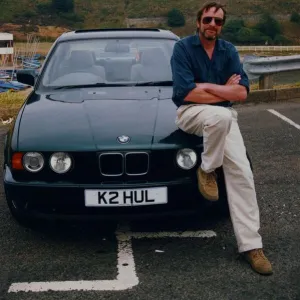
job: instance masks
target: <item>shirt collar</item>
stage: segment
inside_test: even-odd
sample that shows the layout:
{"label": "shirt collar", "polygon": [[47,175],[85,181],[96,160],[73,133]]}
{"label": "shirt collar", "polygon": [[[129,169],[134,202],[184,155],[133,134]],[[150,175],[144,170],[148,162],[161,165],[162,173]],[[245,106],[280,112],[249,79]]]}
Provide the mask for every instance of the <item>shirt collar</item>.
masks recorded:
{"label": "shirt collar", "polygon": [[[197,32],[194,36],[192,44],[195,46],[202,46],[201,40],[200,39],[198,34]],[[217,39],[216,42],[216,50],[220,51],[224,51],[226,50],[223,44],[220,40],[221,39]]]}

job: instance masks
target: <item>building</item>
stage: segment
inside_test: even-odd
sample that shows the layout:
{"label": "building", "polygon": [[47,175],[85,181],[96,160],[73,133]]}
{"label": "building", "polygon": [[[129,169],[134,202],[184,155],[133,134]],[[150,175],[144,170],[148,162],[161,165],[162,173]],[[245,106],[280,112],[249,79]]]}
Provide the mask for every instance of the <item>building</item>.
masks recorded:
{"label": "building", "polygon": [[12,62],[13,60],[14,47],[13,43],[13,34],[7,33],[1,33],[0,31],[0,61],[3,62],[7,56],[9,62]]}

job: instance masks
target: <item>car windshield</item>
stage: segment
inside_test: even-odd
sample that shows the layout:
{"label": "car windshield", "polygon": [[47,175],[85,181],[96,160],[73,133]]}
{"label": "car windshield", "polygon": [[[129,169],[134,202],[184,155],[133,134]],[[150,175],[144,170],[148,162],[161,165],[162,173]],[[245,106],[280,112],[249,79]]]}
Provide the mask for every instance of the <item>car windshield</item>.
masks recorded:
{"label": "car windshield", "polygon": [[46,65],[42,75],[41,82],[41,87],[54,89],[56,88],[84,86],[129,85],[154,85],[160,82],[163,86],[172,84],[172,77],[170,61],[174,44],[177,40],[161,39],[134,38],[132,39],[99,39],[70,41],[62,42],[58,44]]}

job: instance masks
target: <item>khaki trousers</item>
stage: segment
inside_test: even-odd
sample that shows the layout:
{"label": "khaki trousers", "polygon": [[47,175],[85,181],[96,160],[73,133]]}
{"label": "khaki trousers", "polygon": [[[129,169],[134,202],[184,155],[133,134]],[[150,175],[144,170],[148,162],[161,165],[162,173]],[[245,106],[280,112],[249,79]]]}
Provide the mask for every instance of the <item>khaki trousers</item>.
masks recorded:
{"label": "khaki trousers", "polygon": [[234,231],[237,241],[239,252],[242,252],[258,248],[262,248],[262,238],[258,232],[260,227],[260,218],[253,176],[241,133],[237,121],[238,113],[232,108],[228,108],[202,104],[181,105],[177,111],[176,125],[182,130],[188,133],[203,136],[204,151],[201,156],[202,160],[201,167],[205,172],[210,172],[223,165],[229,208]]}

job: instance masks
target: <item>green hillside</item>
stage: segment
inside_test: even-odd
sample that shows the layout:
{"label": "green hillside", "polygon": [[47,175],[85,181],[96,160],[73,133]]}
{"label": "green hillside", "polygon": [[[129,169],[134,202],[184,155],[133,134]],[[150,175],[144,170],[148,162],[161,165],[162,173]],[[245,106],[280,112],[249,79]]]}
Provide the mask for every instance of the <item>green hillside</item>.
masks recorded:
{"label": "green hillside", "polygon": [[[166,15],[167,11],[173,8],[179,8],[185,15],[194,17],[195,13],[202,4],[206,2],[205,0],[148,0],[128,0],[127,12],[130,17],[156,17]],[[290,14],[292,10],[300,11],[300,0],[294,0],[285,1],[279,0],[249,0],[245,1],[237,0],[230,0],[226,1],[219,1],[226,4],[228,13],[237,16],[251,15],[261,13],[263,10],[268,11],[274,14]]]}
{"label": "green hillside", "polygon": [[[39,32],[37,25],[42,26],[56,26],[67,29],[83,28],[124,27],[128,26],[139,27],[147,27],[151,26],[166,28],[170,29],[181,36],[189,34],[195,30],[195,15],[197,10],[206,0],[116,0],[112,1],[96,0],[0,0],[1,5],[0,16],[0,31],[4,30],[2,26],[8,23],[22,25],[22,30],[28,32],[32,31]],[[294,11],[300,14],[300,0],[294,0],[285,1],[279,0],[249,0],[245,1],[237,0],[220,1],[226,3],[229,16],[235,18],[245,20],[245,26],[253,26],[260,20],[261,16],[264,12],[270,12],[282,26],[282,35],[289,39],[295,44],[300,44],[300,24],[290,23],[290,14]],[[180,10],[183,14],[185,18],[185,26],[170,28],[167,23],[167,13],[174,8]],[[72,3],[72,7],[69,11],[59,8],[59,10],[53,8],[53,2],[55,2],[63,8],[67,3]],[[55,36],[55,31],[51,36]]]}

